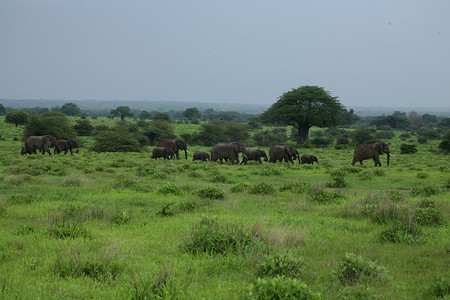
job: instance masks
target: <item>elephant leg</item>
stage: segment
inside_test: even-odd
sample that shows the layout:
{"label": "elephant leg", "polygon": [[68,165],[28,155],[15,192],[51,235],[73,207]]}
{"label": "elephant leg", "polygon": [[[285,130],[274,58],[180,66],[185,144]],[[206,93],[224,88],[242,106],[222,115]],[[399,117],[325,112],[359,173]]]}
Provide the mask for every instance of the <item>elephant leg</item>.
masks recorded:
{"label": "elephant leg", "polygon": [[72,148],[68,149],[70,150],[71,156],[73,156],[73,152]]}

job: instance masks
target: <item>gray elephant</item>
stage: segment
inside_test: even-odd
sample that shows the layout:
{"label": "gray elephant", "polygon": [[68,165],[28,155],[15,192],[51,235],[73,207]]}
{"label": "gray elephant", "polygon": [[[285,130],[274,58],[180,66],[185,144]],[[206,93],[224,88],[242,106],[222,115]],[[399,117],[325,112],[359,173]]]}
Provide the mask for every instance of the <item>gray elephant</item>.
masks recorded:
{"label": "gray elephant", "polygon": [[32,154],[36,154],[36,151],[34,150],[28,150],[26,146],[23,146],[21,150],[21,155]]}
{"label": "gray elephant", "polygon": [[70,152],[73,157],[73,150],[71,149],[75,149],[75,153],[79,153],[79,146],[76,140],[57,140],[56,143],[54,151],[54,154],[58,154],[63,151],[65,151],[64,154],[65,156],[69,150]]}
{"label": "gray elephant", "polygon": [[314,162],[318,162],[316,163],[319,164],[318,159],[315,155],[306,155],[306,154],[301,156],[301,164],[312,164],[313,166]]}
{"label": "gray elephant", "polygon": [[172,149],[164,147],[157,147],[153,149],[152,154],[152,158],[156,160],[158,159],[156,158],[173,159],[174,157],[174,153],[172,150]]}
{"label": "gray elephant", "polygon": [[391,156],[388,144],[382,142],[378,142],[373,144],[360,144],[356,146],[354,153],[352,164],[353,166],[359,161],[361,166],[363,164],[363,160],[369,159],[373,159],[375,163],[375,166],[380,166],[381,168],[381,163],[379,159],[379,155],[387,154],[387,164],[389,167],[390,157]]}
{"label": "gray elephant", "polygon": [[239,153],[244,151],[246,150],[245,145],[239,142],[232,142],[228,143],[219,143],[212,147],[211,152],[211,162],[216,162],[214,161],[220,160],[222,163],[224,159],[226,160],[230,160],[232,164],[237,163],[239,163]]}
{"label": "gray elephant", "polygon": [[36,150],[40,150],[44,155],[46,151],[47,152],[51,155],[51,153],[49,149],[51,147],[55,147],[56,143],[56,138],[49,135],[45,135],[43,136],[29,136],[25,141],[26,152],[31,154],[32,153],[36,153]]}
{"label": "gray elephant", "polygon": [[185,141],[178,138],[174,139],[162,139],[159,141],[157,146],[160,147],[165,147],[171,149],[175,154],[177,159],[179,159],[179,150],[184,150],[185,152],[185,157],[187,160],[187,153],[188,153],[187,149],[187,145]]}
{"label": "gray elephant", "polygon": [[264,161],[268,162],[268,158],[266,152],[260,149],[249,149],[244,151],[243,152],[243,159],[241,163],[239,164],[247,164],[247,161],[252,160],[257,161],[262,164],[261,158],[264,158]]}
{"label": "gray elephant", "polygon": [[209,161],[210,159],[210,154],[206,152],[196,151],[193,156],[193,161],[199,160],[204,161]]}
{"label": "gray elephant", "polygon": [[299,159],[298,160],[300,164],[300,159],[298,151],[295,147],[284,145],[286,146],[281,146],[275,145],[270,148],[269,153],[270,157],[269,162],[274,163],[278,162],[276,161],[282,162],[283,160],[286,162],[291,162],[293,165],[293,160]]}

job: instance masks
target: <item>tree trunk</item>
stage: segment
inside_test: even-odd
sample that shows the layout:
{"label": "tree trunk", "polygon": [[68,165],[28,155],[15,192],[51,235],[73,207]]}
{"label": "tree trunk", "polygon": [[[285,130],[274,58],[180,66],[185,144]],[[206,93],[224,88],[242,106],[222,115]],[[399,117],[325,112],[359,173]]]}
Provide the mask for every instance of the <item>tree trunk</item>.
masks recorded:
{"label": "tree trunk", "polygon": [[310,126],[300,125],[299,123],[298,129],[297,144],[301,145],[302,144],[307,140],[308,140],[309,136],[308,137],[309,131]]}

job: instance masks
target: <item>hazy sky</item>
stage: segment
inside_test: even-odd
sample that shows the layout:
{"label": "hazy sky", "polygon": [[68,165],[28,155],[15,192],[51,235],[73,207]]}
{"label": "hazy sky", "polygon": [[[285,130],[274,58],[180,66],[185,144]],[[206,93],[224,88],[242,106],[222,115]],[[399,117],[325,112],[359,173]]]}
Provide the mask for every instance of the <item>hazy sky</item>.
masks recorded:
{"label": "hazy sky", "polygon": [[0,0],[0,98],[25,99],[47,99],[158,100],[273,104],[282,93],[304,85],[321,85],[346,106],[450,106],[450,0],[361,0],[267,1],[261,0],[219,1],[121,0]]}

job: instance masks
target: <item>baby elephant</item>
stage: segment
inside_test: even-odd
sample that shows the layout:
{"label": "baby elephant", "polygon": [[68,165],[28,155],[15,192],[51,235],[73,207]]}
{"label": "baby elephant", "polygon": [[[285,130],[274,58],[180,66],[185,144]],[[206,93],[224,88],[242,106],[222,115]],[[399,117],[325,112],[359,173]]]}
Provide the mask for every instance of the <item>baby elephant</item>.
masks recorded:
{"label": "baby elephant", "polygon": [[174,153],[171,149],[164,147],[157,147],[153,149],[152,154],[152,158],[156,160],[157,160],[157,158],[172,159],[174,158]]}
{"label": "baby elephant", "polygon": [[210,161],[210,154],[206,152],[196,151],[193,156],[193,161],[199,160],[203,161],[207,162],[205,161]]}
{"label": "baby elephant", "polygon": [[314,162],[318,162],[316,163],[319,164],[318,159],[315,155],[302,155],[301,158],[301,164],[314,164]]}
{"label": "baby elephant", "polygon": [[247,164],[247,161],[250,160],[259,161],[257,162],[262,163],[261,158],[262,156],[267,163],[268,159],[268,158],[265,152],[265,151],[259,149],[253,150],[255,149],[249,149],[244,151],[243,152],[243,159],[241,163],[239,164]]}

